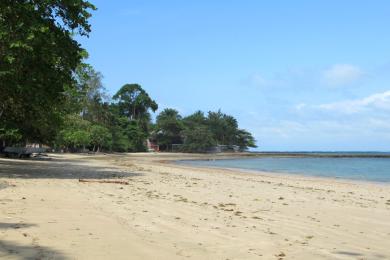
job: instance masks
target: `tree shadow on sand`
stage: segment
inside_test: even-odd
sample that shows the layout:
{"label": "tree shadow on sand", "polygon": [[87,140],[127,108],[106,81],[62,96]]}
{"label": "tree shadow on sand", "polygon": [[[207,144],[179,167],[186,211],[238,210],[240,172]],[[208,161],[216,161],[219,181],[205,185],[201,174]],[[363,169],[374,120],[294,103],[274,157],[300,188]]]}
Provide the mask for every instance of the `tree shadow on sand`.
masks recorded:
{"label": "tree shadow on sand", "polygon": [[[32,240],[30,240],[29,244],[21,244],[14,241],[10,241],[0,240],[0,258],[25,259],[69,259],[62,252],[43,246],[37,244]],[[0,229],[13,229],[26,228],[36,226],[35,224],[17,223],[0,223]]]}
{"label": "tree shadow on sand", "polygon": [[97,179],[120,178],[140,176],[142,174],[131,172],[125,169],[112,167],[96,166],[87,165],[85,162],[74,160],[57,160],[43,161],[21,160],[0,159],[0,178],[23,178],[27,179],[40,178],[67,179]]}
{"label": "tree shadow on sand", "polygon": [[12,257],[12,259],[57,259],[61,260],[64,259],[68,259],[64,254],[57,250],[52,249],[47,247],[36,245],[23,245],[12,241],[0,241],[0,258],[7,258]]}

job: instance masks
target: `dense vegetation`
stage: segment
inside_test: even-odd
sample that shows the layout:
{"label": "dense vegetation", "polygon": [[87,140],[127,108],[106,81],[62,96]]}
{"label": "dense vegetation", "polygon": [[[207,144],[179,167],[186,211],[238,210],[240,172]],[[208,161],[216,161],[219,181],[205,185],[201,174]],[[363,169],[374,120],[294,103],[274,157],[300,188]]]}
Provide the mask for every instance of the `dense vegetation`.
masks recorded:
{"label": "dense vegetation", "polygon": [[199,111],[189,116],[183,117],[175,109],[164,109],[152,124],[151,113],[157,111],[158,105],[139,84],[125,84],[112,98],[107,94],[102,84],[102,75],[85,62],[87,53],[74,38],[75,35],[88,36],[90,29],[88,19],[95,7],[87,1],[79,0],[68,1],[64,0],[5,0],[0,3],[0,148],[8,145],[23,145],[29,143],[45,144],[57,149],[67,151],[81,151],[81,150],[130,152],[145,151],[147,138],[156,142],[162,150],[169,151],[178,146],[180,151],[199,152],[205,151],[216,145],[235,145],[242,150],[255,146],[255,140],[249,132],[238,128],[238,124],[236,119],[219,111],[206,114]]}
{"label": "dense vegetation", "polygon": [[243,129],[239,129],[237,121],[234,117],[225,114],[220,111],[214,112],[209,112],[206,117],[202,111],[198,111],[193,114],[183,118],[179,114],[176,110],[167,108],[158,115],[156,121],[155,129],[152,134],[152,139],[154,139],[160,147],[161,150],[173,150],[172,144],[182,144],[178,147],[178,151],[197,152],[207,151],[211,147],[218,145],[235,146],[241,150],[245,150],[249,147],[256,147],[254,138],[250,133]]}

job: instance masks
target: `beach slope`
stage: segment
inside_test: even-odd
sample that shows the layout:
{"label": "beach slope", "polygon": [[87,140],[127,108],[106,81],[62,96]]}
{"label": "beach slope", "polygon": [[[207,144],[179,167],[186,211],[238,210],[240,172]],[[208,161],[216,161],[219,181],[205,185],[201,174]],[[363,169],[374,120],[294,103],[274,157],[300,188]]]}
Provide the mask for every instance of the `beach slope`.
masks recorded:
{"label": "beach slope", "polygon": [[[265,173],[256,174],[224,169],[199,168],[173,164],[173,160],[194,158],[201,159],[210,155],[161,154],[64,155],[53,155],[50,161],[0,159],[0,258],[5,259],[229,259],[390,259],[390,187],[386,185]],[[105,180],[122,181],[118,183],[104,183]]]}

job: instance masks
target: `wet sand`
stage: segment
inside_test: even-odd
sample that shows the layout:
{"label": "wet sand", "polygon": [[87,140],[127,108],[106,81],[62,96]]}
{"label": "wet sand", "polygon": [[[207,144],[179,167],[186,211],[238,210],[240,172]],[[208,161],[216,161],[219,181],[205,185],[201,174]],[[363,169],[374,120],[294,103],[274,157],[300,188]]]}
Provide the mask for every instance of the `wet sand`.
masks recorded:
{"label": "wet sand", "polygon": [[[0,258],[5,259],[229,259],[390,259],[390,186],[378,184],[266,173],[256,174],[234,170],[202,168],[172,164],[172,160],[195,158],[209,158],[209,155],[162,154],[90,155],[53,155],[50,161],[0,159]],[[94,182],[93,180],[127,180],[128,185]],[[80,177],[93,182],[79,182]]]}

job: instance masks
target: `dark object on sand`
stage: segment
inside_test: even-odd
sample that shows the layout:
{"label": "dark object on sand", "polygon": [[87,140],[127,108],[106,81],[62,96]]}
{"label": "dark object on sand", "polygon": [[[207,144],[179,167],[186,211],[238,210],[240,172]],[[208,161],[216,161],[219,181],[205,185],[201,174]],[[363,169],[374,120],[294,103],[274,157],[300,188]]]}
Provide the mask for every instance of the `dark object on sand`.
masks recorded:
{"label": "dark object on sand", "polygon": [[100,180],[84,179],[79,179],[79,182],[84,182],[101,183],[109,183],[125,185],[129,185],[128,181],[116,180]]}
{"label": "dark object on sand", "polygon": [[26,147],[6,147],[3,151],[4,154],[8,157],[15,157],[20,158],[29,157],[33,154],[40,154],[46,152],[46,148],[42,148]]}

